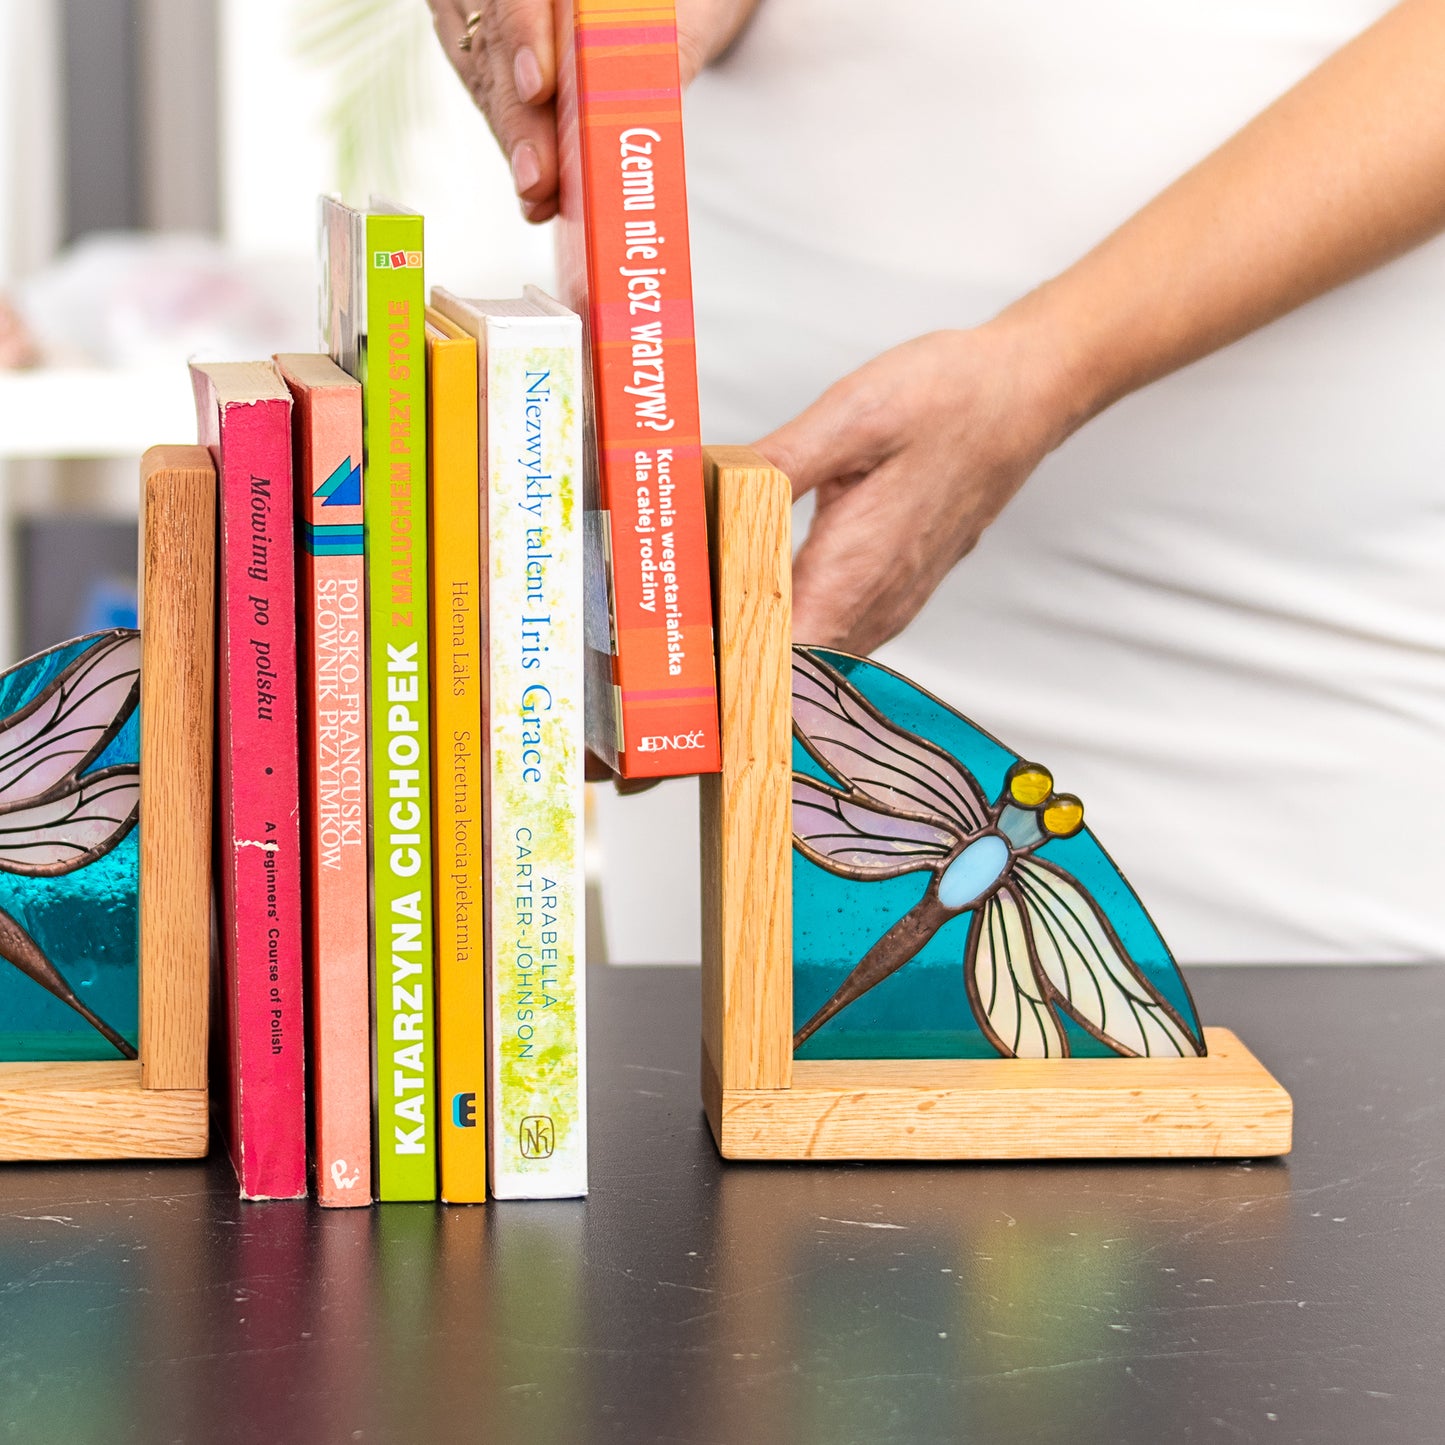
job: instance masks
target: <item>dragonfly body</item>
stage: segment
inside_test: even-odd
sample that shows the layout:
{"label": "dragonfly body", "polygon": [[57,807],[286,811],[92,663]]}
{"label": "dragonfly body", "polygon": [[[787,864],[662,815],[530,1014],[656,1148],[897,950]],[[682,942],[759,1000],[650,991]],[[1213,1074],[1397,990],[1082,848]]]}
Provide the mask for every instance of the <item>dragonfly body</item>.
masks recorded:
{"label": "dragonfly body", "polygon": [[1119,1054],[1201,1054],[1204,1044],[1196,1022],[1185,1017],[1138,968],[1099,904],[1069,872],[1037,853],[1051,841],[1073,837],[1083,828],[1083,806],[1073,795],[1056,793],[1047,768],[1016,761],[992,804],[959,759],[887,718],[812,649],[794,648],[794,728],[797,739],[834,782],[795,772],[793,794],[795,848],[816,865],[861,883],[925,871],[930,875],[922,898],[876,940],[822,1007],[794,1034],[795,1049],[857,999],[909,962],[950,920],[968,915],[963,964],[968,1000],[982,1032],[1002,1055],[1050,1057],[1070,1053],[1067,1019]]}
{"label": "dragonfly body", "polygon": [[[1014,830],[1027,840],[1020,848],[997,826],[961,841],[957,848],[931,869],[932,875],[923,898],[898,920],[872,946],[825,1005],[795,1034],[795,1049],[846,1006],[911,960],[945,923],[986,903],[1006,880],[1017,858],[1032,850],[1033,840],[1024,828],[1016,825]],[[1006,805],[1002,802],[994,809],[996,815],[1002,813]],[[1047,837],[1035,827],[1037,842]]]}
{"label": "dragonfly body", "polygon": [[1013,853],[1008,840],[1002,833],[992,831],[966,842],[938,876],[936,894],[941,905],[956,913],[971,909],[991,895],[1003,878],[1013,860]]}

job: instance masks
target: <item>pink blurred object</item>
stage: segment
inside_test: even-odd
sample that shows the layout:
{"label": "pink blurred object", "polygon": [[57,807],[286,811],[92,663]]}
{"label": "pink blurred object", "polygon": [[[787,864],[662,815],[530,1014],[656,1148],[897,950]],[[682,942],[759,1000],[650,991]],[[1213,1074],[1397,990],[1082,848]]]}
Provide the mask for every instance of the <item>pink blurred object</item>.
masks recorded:
{"label": "pink blurred object", "polygon": [[310,265],[287,258],[239,257],[204,236],[115,233],[87,237],[51,265],[18,285],[11,300],[26,360],[7,360],[6,307],[0,301],[0,366],[34,363],[131,366],[180,360],[266,356],[278,350],[309,350],[315,346],[314,279]]}
{"label": "pink blurred object", "polygon": [[31,366],[38,362],[39,354],[34,338],[25,322],[4,299],[0,297],[0,370],[15,369]]}

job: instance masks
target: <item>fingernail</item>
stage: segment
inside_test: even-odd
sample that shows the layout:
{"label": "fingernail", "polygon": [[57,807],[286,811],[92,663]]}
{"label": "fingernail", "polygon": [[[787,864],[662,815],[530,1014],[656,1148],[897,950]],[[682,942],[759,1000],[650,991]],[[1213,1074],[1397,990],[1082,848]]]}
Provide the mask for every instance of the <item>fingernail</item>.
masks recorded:
{"label": "fingernail", "polygon": [[514,83],[519,100],[525,104],[529,103],[541,92],[543,85],[543,77],[537,57],[531,47],[522,47],[517,51],[514,61]]}
{"label": "fingernail", "polygon": [[515,149],[512,156],[512,169],[516,191],[520,196],[537,184],[541,177],[540,161],[535,146],[530,142],[521,142]]}

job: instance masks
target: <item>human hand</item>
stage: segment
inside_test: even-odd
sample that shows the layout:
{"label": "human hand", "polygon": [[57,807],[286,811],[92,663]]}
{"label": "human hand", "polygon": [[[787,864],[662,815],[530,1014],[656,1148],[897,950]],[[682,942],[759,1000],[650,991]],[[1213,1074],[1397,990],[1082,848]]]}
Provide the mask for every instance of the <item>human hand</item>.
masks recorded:
{"label": "human hand", "polygon": [[[555,89],[557,64],[552,0],[430,0],[436,32],[450,61],[487,120],[509,164],[525,218],[541,223],[557,214],[559,180],[556,137]],[[677,28],[681,83],[685,87],[705,65],[722,53],[740,33],[759,0],[677,0]]]}
{"label": "human hand", "polygon": [[949,570],[966,555],[1043,458],[1072,429],[1058,374],[1006,315],[976,330],[936,332],[894,347],[834,385],[800,415],[757,444],[757,450],[792,479],[794,499],[812,491],[816,510],[793,570],[793,638],[865,654],[894,636],[916,615]]}

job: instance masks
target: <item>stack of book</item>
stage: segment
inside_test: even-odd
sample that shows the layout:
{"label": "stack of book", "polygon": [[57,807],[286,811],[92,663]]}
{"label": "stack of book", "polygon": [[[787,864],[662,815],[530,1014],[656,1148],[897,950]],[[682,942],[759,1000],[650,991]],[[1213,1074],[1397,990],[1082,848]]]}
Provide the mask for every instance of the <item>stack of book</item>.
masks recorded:
{"label": "stack of book", "polygon": [[564,169],[560,242],[566,306],[531,287],[511,301],[470,300],[424,283],[423,217],[383,203],[362,211],[325,198],[320,212],[323,352],[192,368],[201,440],[217,466],[220,525],[218,672],[218,861],[223,1033],[231,1151],[246,1198],[301,1197],[311,1186],[322,1204],[572,1196],[586,1193],[583,781],[587,748],[629,779],[717,770],[718,732],[676,59],[670,10],[648,13],[644,46],[597,28],[583,0],[564,38],[559,110]]}

